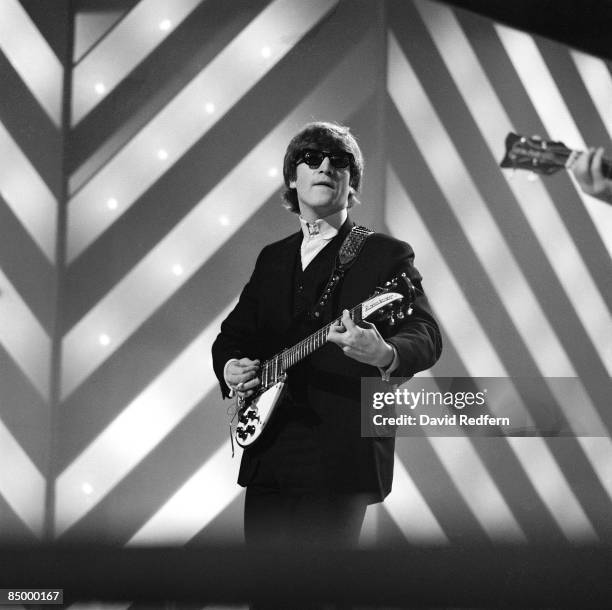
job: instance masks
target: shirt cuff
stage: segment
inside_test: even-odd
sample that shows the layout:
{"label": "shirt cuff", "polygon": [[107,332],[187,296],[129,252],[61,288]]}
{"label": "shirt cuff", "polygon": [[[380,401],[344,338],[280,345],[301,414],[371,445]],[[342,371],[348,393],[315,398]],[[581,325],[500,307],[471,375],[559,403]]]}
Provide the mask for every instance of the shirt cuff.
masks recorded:
{"label": "shirt cuff", "polygon": [[227,368],[231,363],[240,361],[236,358],[231,358],[233,359],[228,360],[224,366],[223,373],[224,380],[226,384],[229,389],[229,398],[233,398],[235,394],[235,389],[229,383],[227,379]]}
{"label": "shirt cuff", "polygon": [[385,368],[378,367],[383,381],[389,382],[391,374],[398,368],[399,364],[399,356],[396,348],[393,344],[389,343],[389,344],[393,350],[393,359],[389,366]]}

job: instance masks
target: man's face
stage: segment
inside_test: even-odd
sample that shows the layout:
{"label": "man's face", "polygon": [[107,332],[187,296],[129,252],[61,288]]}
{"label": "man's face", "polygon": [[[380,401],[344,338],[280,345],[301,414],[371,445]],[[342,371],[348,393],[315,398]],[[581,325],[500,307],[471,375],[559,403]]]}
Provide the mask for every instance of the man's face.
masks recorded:
{"label": "man's face", "polygon": [[318,165],[317,163],[321,156],[316,153],[324,149],[312,145],[308,150],[313,152],[314,154],[305,155],[305,161],[299,162],[296,167],[296,179],[290,182],[290,187],[296,189],[301,214],[308,220],[325,217],[348,206],[348,198],[350,190],[350,165],[343,167],[335,167],[334,165],[342,164],[347,157],[343,151],[337,150],[331,150],[332,159],[326,155]]}

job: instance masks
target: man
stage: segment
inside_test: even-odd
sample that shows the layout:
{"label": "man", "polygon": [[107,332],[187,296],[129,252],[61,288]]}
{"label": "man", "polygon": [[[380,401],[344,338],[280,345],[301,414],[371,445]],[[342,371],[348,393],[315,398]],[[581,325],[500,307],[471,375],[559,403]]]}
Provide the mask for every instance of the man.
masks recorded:
{"label": "man", "polygon": [[606,203],[612,204],[612,180],[610,174],[609,161],[608,164],[608,173],[607,178],[604,174],[604,161],[603,157],[604,149],[600,147],[596,149],[592,147],[587,151],[579,155],[571,168],[582,190],[586,193],[601,200]]}
{"label": "man", "polygon": [[[406,378],[433,365],[441,353],[440,333],[421,287],[421,277],[412,264],[413,252],[406,243],[380,234],[370,236],[346,273],[321,307],[319,301],[333,270],[339,249],[354,223],[347,217],[361,183],[364,162],[357,142],[346,127],[329,123],[310,123],[289,142],[284,161],[285,198],[288,209],[299,215],[300,231],[264,248],[234,310],[227,317],[213,346],[214,367],[224,398],[236,393],[250,397],[260,384],[259,364],[342,315],[341,322],[332,326],[325,345],[288,371],[288,389],[260,438],[243,452],[238,482],[247,488],[245,502],[245,536],[247,544],[321,544],[349,547],[357,543],[367,504],[382,501],[391,489],[394,447],[393,438],[362,438],[360,424],[360,378],[392,374]],[[395,327],[387,326],[380,331],[371,324],[355,325],[347,311],[370,296],[375,287],[405,271],[416,289],[413,313]]]}

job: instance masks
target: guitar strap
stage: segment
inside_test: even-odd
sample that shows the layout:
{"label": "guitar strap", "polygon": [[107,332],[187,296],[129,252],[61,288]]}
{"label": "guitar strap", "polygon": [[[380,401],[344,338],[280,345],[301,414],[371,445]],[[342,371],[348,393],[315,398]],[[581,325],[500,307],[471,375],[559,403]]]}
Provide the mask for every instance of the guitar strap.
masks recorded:
{"label": "guitar strap", "polygon": [[328,281],[314,309],[310,314],[313,319],[321,318],[322,310],[337,287],[345,274],[355,261],[362,249],[367,239],[375,232],[363,226],[355,225],[346,236],[335,259],[334,268]]}

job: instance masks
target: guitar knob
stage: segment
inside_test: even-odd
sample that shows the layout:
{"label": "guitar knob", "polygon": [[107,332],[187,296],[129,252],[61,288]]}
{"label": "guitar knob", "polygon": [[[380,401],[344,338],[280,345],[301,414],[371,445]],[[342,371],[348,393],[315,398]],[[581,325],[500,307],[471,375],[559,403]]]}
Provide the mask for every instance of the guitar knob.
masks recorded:
{"label": "guitar knob", "polygon": [[403,311],[401,310],[399,310],[397,314],[397,319],[402,320],[404,319],[405,315]]}
{"label": "guitar knob", "polygon": [[246,433],[249,434],[254,434],[255,432],[255,426],[251,425],[250,425],[246,427]]}
{"label": "guitar knob", "polygon": [[248,422],[247,416],[244,413],[240,415],[238,421],[243,424]]}
{"label": "guitar knob", "polygon": [[252,410],[248,412],[248,419],[252,421],[253,420],[259,419],[259,417],[255,411],[253,410]]}
{"label": "guitar knob", "polygon": [[389,322],[388,322],[390,326],[394,326],[396,324],[396,320],[393,314],[391,314],[389,318]]}

